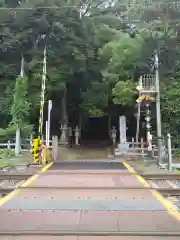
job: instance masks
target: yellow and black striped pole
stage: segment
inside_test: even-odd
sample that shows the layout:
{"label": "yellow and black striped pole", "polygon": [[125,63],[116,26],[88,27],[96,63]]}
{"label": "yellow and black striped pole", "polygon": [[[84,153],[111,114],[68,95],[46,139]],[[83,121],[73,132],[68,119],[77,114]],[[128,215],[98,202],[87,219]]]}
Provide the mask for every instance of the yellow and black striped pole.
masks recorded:
{"label": "yellow and black striped pole", "polygon": [[35,163],[41,164],[41,160],[42,146],[42,136],[43,122],[44,104],[45,94],[45,90],[46,84],[45,86],[46,78],[46,47],[45,45],[44,52],[43,68],[42,79],[41,91],[40,100],[40,110],[39,121],[38,134],[37,138],[34,139],[32,143],[32,147],[33,161]]}
{"label": "yellow and black striped pole", "polygon": [[41,95],[40,104],[40,109],[39,124],[38,136],[39,140],[42,139],[42,135],[43,123],[44,105],[45,94],[46,80],[46,76],[47,72],[46,67],[46,47],[45,45],[44,52],[43,68],[42,81]]}
{"label": "yellow and black striped pole", "polygon": [[40,142],[38,138],[37,138],[33,140],[32,145],[32,149],[33,159],[33,163],[38,163],[39,164],[40,163],[41,153],[41,147]]}
{"label": "yellow and black striped pole", "polygon": [[33,159],[33,163],[36,163],[41,164],[42,162],[42,147],[43,145],[42,140],[43,134],[42,136],[43,122],[44,104],[45,99],[46,75],[47,72],[46,67],[46,47],[45,45],[44,52],[43,68],[42,79],[41,91],[40,100],[40,110],[39,121],[38,134],[37,138],[35,138],[32,142],[32,149]]}

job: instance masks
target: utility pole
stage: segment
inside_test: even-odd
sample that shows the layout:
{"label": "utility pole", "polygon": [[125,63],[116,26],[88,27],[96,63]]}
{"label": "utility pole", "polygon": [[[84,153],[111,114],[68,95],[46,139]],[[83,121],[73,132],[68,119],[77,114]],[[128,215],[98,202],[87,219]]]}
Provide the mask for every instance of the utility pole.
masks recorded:
{"label": "utility pole", "polygon": [[163,152],[162,139],[161,120],[161,116],[160,101],[160,92],[159,75],[159,61],[157,51],[155,54],[155,59],[154,64],[155,68],[156,84],[156,111],[157,127],[157,136],[158,152],[158,164],[160,167],[163,163],[162,152]]}

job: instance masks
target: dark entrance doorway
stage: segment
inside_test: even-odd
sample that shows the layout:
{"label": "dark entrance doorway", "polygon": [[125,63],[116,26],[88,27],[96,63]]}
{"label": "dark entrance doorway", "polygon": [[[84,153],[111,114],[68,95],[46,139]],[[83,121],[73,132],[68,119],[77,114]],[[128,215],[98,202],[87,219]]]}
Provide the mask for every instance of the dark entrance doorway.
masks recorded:
{"label": "dark entrance doorway", "polygon": [[84,125],[84,128],[83,128],[81,137],[82,143],[99,143],[107,141],[109,141],[108,124],[108,117],[104,116],[106,117],[89,117]]}

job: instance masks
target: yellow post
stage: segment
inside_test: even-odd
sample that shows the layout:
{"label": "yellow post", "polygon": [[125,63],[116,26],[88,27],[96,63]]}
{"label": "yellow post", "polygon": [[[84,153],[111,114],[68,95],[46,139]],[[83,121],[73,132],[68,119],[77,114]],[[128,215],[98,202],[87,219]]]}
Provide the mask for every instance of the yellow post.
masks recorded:
{"label": "yellow post", "polygon": [[43,166],[47,164],[48,164],[51,159],[50,149],[43,145],[42,152],[42,164]]}
{"label": "yellow post", "polygon": [[42,148],[42,165],[45,166],[46,164],[46,159],[45,150],[46,150],[44,146]]}
{"label": "yellow post", "polygon": [[32,147],[33,161],[35,163],[40,163],[41,153],[41,145],[39,139],[37,138],[38,139],[34,139],[32,143]]}

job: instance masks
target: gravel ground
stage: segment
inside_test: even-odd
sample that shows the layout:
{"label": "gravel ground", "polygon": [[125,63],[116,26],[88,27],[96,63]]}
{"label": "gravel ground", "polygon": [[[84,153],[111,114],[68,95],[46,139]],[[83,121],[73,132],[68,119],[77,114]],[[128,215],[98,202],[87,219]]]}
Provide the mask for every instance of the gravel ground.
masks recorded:
{"label": "gravel ground", "polygon": [[158,187],[163,188],[171,188],[172,187],[169,183],[168,181],[160,180],[153,180],[153,181]]}
{"label": "gravel ground", "polygon": [[[3,180],[5,181],[0,181],[0,188],[16,188],[25,181],[11,180]],[[0,199],[3,198],[3,195],[0,194]]]}
{"label": "gravel ground", "polygon": [[17,187],[24,181],[12,180],[5,180],[0,182],[0,187],[8,188]]}
{"label": "gravel ground", "polygon": [[[178,180],[167,181],[163,180],[153,180],[153,181],[158,187],[163,188],[172,188],[174,184],[174,188],[180,188],[180,181]],[[168,197],[166,198],[170,201],[180,209],[180,196],[178,197],[177,197],[171,196],[173,197]]]}
{"label": "gravel ground", "polygon": [[[28,173],[28,170],[26,166],[20,166],[18,167],[7,167],[0,169],[0,174],[7,173],[7,174],[20,173],[18,174]],[[25,181],[13,180],[13,179],[11,180],[6,180],[0,181],[0,188],[13,188],[17,187]],[[1,194],[0,196],[0,200],[2,198]]]}
{"label": "gravel ground", "polygon": [[172,180],[171,182],[179,188],[180,188],[180,180]]}

